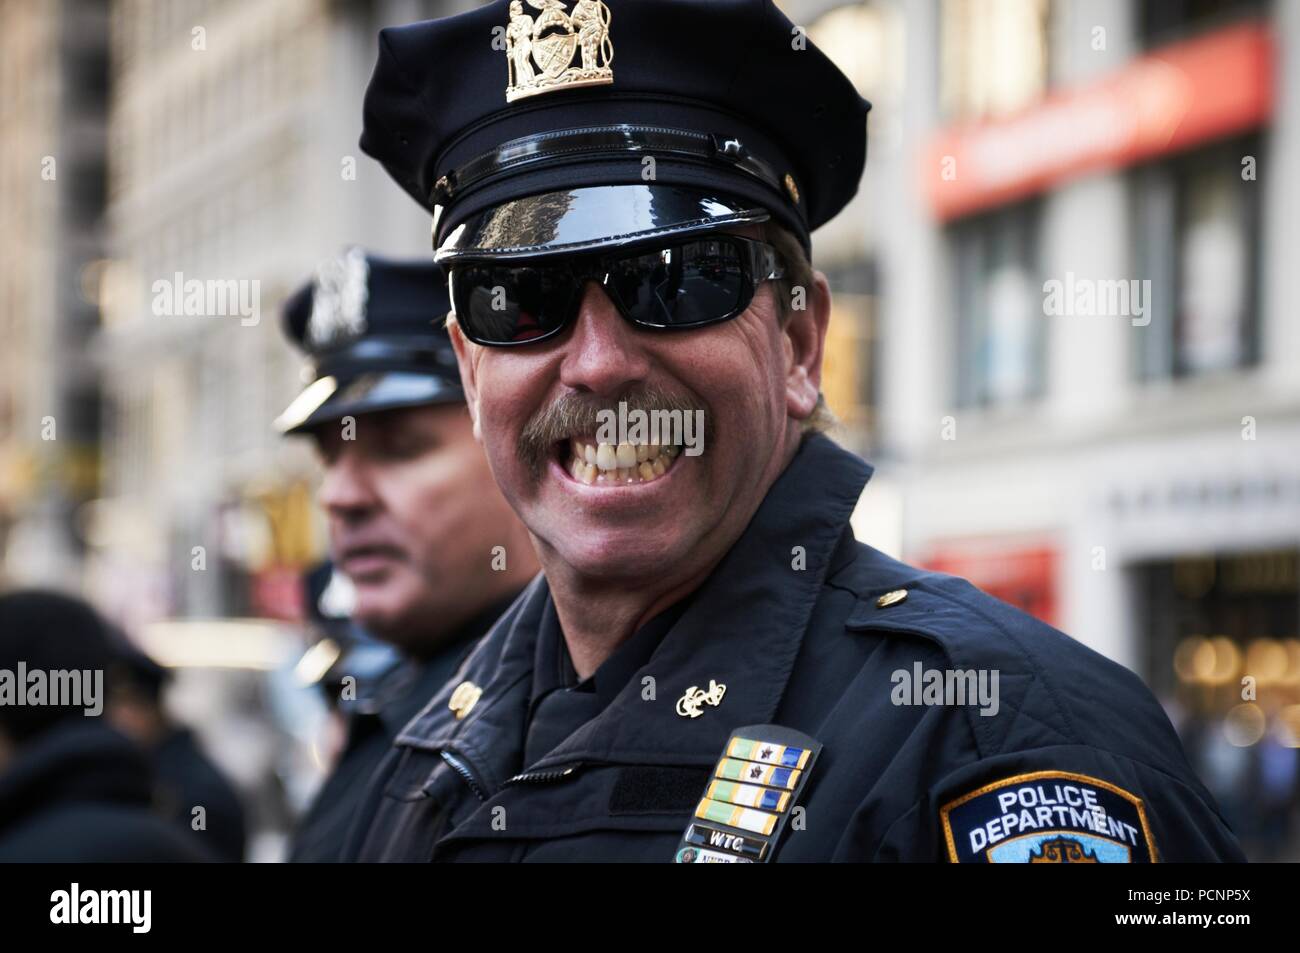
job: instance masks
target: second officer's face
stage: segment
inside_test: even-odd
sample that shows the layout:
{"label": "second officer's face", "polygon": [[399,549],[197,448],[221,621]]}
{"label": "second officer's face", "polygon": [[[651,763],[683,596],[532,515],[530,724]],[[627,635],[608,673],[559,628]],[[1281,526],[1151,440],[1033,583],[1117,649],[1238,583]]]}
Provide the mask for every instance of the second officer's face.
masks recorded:
{"label": "second officer's face", "polygon": [[[536,539],[545,569],[555,559],[582,576],[632,585],[676,571],[685,576],[710,566],[734,543],[798,444],[801,421],[812,413],[819,391],[821,350],[829,299],[821,275],[807,297],[816,304],[783,324],[773,282],[761,285],[749,309],[734,320],[694,330],[673,332],[642,331],[625,321],[600,286],[589,282],[576,320],[562,335],[525,347],[493,348],[472,344],[453,326],[453,334],[472,410],[497,483]],[[638,456],[633,467],[598,445],[594,413],[597,408],[616,409],[620,400],[639,408],[693,408],[704,412],[707,438],[699,455],[655,455],[654,447],[630,449]]]}
{"label": "second officer's face", "polygon": [[315,434],[325,471],[318,499],[328,518],[332,558],[356,586],[355,619],[374,633],[417,654],[446,627],[455,624],[461,609],[484,602],[493,547],[504,543],[515,518],[499,494],[492,491],[491,476],[464,405],[456,404],[374,412],[355,416],[355,439],[346,439],[341,425],[323,425]]}

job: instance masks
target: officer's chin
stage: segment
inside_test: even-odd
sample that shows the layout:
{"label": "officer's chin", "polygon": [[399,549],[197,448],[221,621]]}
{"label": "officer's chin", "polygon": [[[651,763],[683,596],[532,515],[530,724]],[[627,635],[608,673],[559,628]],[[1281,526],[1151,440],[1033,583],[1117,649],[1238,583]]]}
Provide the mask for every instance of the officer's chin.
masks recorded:
{"label": "officer's chin", "polygon": [[376,628],[387,625],[409,613],[422,595],[417,581],[401,565],[394,564],[352,577],[355,590],[355,603],[352,616],[368,628]]}
{"label": "officer's chin", "polygon": [[569,568],[591,579],[624,580],[635,586],[643,585],[649,566],[674,565],[691,555],[693,537],[704,522],[697,511],[704,502],[690,478],[690,470],[699,464],[695,459],[680,459],[674,469],[658,480],[642,484],[584,484],[554,462],[545,480],[546,484],[525,520],[544,543],[544,549]]}
{"label": "officer's chin", "polygon": [[408,627],[412,618],[418,615],[417,601],[408,594],[401,591],[399,586],[391,582],[383,585],[371,585],[364,591],[359,589],[353,619],[367,631],[390,642],[400,641],[397,637]]}

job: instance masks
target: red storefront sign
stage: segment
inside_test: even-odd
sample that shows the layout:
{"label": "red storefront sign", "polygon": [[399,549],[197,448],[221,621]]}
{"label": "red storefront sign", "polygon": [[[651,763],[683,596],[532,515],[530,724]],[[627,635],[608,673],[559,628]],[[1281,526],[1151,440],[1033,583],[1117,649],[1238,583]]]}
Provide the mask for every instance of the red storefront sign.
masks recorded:
{"label": "red storefront sign", "polygon": [[256,617],[300,623],[306,616],[305,597],[301,570],[291,567],[270,567],[252,574],[249,578],[251,603]]}
{"label": "red storefront sign", "polygon": [[1026,197],[1067,179],[1102,169],[1120,167],[1260,126],[1272,115],[1274,87],[1274,44],[1268,26],[1252,21],[1165,48],[1139,59],[1093,86],[1056,91],[1028,110],[1010,117],[945,130],[931,143],[925,165],[925,183],[935,215],[945,220]]}
{"label": "red storefront sign", "polygon": [[1056,577],[1058,557],[1055,548],[1045,545],[1028,545],[1000,540],[964,540],[940,543],[918,562],[924,568],[963,577],[982,590],[1025,611],[1050,625],[1057,625],[1058,602]]}

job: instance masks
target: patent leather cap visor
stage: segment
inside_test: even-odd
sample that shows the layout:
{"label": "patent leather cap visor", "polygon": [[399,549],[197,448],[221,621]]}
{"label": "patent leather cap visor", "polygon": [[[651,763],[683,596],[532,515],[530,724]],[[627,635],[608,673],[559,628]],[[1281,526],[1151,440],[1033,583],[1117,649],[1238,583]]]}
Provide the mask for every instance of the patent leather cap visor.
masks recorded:
{"label": "patent leather cap visor", "polygon": [[274,426],[283,435],[307,434],[324,424],[340,421],[344,417],[426,405],[464,403],[464,395],[460,387],[441,377],[400,371],[365,373],[345,380],[331,375],[320,378],[302,392],[275,422]]}
{"label": "patent leather cap visor", "polygon": [[441,266],[463,260],[531,259],[643,244],[721,230],[728,227],[767,221],[771,217],[766,209],[726,195],[672,186],[647,184],[597,186],[545,193],[511,200],[467,217],[451,231],[434,257]]}

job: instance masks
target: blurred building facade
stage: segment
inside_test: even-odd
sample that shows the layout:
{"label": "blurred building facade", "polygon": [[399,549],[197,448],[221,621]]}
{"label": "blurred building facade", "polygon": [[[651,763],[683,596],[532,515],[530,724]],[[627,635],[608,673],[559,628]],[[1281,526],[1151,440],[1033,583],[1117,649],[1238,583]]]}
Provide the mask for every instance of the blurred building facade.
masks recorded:
{"label": "blurred building facade", "polygon": [[269,425],[301,386],[301,363],[280,339],[279,308],[286,296],[311,277],[315,265],[353,243],[393,256],[428,254],[428,222],[358,148],[362,96],[374,63],[378,28],[435,15],[452,4],[348,0],[291,0],[269,4],[253,0],[120,0],[112,8],[113,67],[109,131],[111,164],[108,203],[112,257],[101,287],[104,327],[98,343],[105,374],[105,493],[87,513],[91,585],[124,618],[221,615],[296,616],[297,574],[323,550],[311,503],[312,467],[304,446],[280,440]]}
{"label": "blurred building facade", "polygon": [[107,0],[73,0],[64,4],[0,1],[0,187],[0,461],[0,583],[77,582],[83,550],[77,526],[78,508],[98,490],[99,380],[89,344],[99,321],[92,291],[103,259],[108,68]]}
{"label": "blurred building facade", "polygon": [[1296,819],[1300,717],[1300,331],[1290,308],[1300,235],[1300,147],[1300,6],[1291,3],[996,0],[784,4],[789,13],[853,73],[876,106],[864,195],[813,250],[839,284],[864,293],[847,316],[861,342],[852,382],[832,381],[829,398],[850,396],[849,419],[867,423],[850,436],[877,466],[881,504],[864,503],[859,535],[913,561],[961,575],[1042,617],[1141,674],[1168,705],[1192,758],[1255,856],[1300,856]]}

